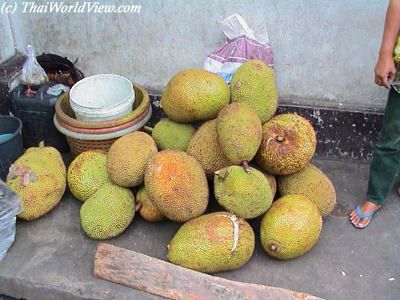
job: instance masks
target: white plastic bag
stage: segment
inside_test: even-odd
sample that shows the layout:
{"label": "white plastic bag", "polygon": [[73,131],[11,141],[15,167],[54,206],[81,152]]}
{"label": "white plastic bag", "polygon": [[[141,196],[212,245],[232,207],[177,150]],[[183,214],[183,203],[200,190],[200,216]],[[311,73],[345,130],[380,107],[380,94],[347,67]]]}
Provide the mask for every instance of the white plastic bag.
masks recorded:
{"label": "white plastic bag", "polygon": [[43,84],[47,82],[48,80],[47,74],[37,61],[35,56],[33,47],[29,44],[27,47],[27,59],[24,64],[20,78],[21,83],[22,83],[29,86],[35,86]]}
{"label": "white plastic bag", "polygon": [[0,178],[0,261],[4,258],[8,250],[14,241],[15,237],[16,227],[16,216],[21,212],[22,208],[22,203],[20,199],[15,192],[8,188],[4,182]]}
{"label": "white plastic bag", "polygon": [[258,26],[255,30],[251,29],[243,18],[239,14],[234,14],[224,19],[221,23],[223,31],[227,38],[226,42],[216,50],[209,54],[204,64],[204,69],[215,73],[224,78],[227,83],[229,84],[235,71],[238,69],[241,64],[250,59],[258,59],[263,61],[272,68],[273,66],[273,58],[271,46],[270,47],[268,32],[264,23]]}

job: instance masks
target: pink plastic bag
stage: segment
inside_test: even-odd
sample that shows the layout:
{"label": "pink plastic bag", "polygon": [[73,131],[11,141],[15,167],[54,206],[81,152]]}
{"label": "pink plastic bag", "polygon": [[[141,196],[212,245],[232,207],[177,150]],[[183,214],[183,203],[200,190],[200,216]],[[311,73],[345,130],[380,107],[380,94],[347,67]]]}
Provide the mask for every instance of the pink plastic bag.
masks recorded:
{"label": "pink plastic bag", "polygon": [[258,59],[263,61],[273,69],[273,56],[271,47],[269,43],[269,39],[267,30],[265,24],[258,26],[256,30],[251,29],[243,18],[239,14],[235,14],[228,17],[222,21],[223,31],[227,38],[226,42],[220,47],[208,55],[203,68],[217,74],[223,78],[229,84],[235,71],[238,69],[241,64],[250,59]]}

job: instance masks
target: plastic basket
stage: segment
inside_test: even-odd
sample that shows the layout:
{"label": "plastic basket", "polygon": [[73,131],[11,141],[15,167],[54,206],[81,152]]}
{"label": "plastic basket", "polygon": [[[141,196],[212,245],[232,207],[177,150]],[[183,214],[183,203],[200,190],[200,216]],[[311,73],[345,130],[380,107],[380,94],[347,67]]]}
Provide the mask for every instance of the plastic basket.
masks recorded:
{"label": "plastic basket", "polygon": [[70,137],[67,136],[67,141],[70,147],[71,152],[73,156],[74,157],[75,157],[81,153],[90,150],[102,150],[106,152],[108,151],[111,146],[117,138],[110,139],[104,140],[88,140],[78,139]]}
{"label": "plastic basket", "polygon": [[131,121],[136,118],[142,114],[147,110],[150,105],[150,100],[147,91],[143,88],[136,84],[132,84],[135,92],[135,101],[132,106],[132,112],[124,116],[110,120],[97,122],[77,120],[75,114],[70,105],[69,96],[68,94],[64,94],[64,95],[60,97],[55,106],[56,115],[58,120],[63,123],[76,128],[106,128],[118,126],[126,123]]}
{"label": "plastic basket", "polygon": [[136,122],[130,127],[119,130],[112,132],[95,134],[83,133],[72,131],[62,126],[58,121],[56,115],[54,117],[54,123],[56,127],[61,133],[65,134],[72,153],[74,157],[83,152],[89,150],[99,149],[107,152],[110,147],[115,140],[122,136],[134,131],[138,130],[144,126],[148,121],[151,117],[152,113],[151,105],[148,111],[145,116]]}

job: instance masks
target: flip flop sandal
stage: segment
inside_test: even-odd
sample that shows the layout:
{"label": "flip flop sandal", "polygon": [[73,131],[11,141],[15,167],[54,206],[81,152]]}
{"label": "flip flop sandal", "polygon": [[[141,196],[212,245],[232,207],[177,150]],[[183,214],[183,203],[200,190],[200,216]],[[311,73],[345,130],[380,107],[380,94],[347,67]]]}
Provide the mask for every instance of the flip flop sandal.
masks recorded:
{"label": "flip flop sandal", "polygon": [[358,226],[352,223],[354,227],[359,228],[357,229],[362,229],[368,226],[372,218],[375,214],[380,208],[381,206],[379,205],[375,211],[370,212],[366,213],[362,213],[360,207],[360,205],[357,205],[356,210],[355,208],[356,213],[360,219],[361,220],[365,218],[368,218],[368,220],[364,225]]}

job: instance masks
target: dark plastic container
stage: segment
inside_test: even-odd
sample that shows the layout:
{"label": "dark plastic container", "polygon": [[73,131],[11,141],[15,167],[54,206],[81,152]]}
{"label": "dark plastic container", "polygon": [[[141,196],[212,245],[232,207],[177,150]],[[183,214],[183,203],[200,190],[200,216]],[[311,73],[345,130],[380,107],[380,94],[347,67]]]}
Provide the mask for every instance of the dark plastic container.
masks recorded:
{"label": "dark plastic container", "polygon": [[8,170],[12,163],[19,157],[23,154],[23,141],[21,132],[22,128],[22,122],[19,118],[12,116],[8,116],[0,115],[0,178],[4,180],[8,174]]}
{"label": "dark plastic container", "polygon": [[33,147],[37,147],[40,142],[44,141],[45,146],[52,146],[64,153],[69,151],[69,147],[65,136],[56,129],[53,122],[53,117],[55,113],[55,104],[61,95],[55,96],[47,94],[48,89],[57,83],[53,82],[48,82],[36,90],[36,94],[32,96],[27,96],[25,93],[27,86],[23,85],[18,86],[12,91],[11,106],[11,110],[13,114],[22,120],[24,126],[23,135],[23,143],[25,148]]}

